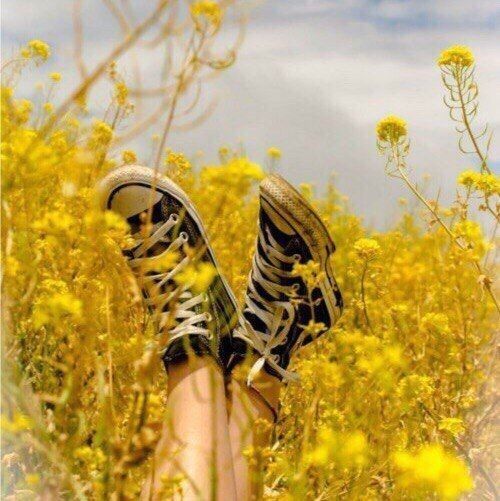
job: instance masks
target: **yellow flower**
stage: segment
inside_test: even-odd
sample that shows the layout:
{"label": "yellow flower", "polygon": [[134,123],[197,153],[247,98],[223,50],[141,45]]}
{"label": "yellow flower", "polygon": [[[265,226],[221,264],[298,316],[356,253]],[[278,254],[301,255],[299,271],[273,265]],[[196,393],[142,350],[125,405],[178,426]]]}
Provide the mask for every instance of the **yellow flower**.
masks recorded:
{"label": "yellow flower", "polygon": [[105,122],[98,120],[94,122],[91,137],[91,143],[95,146],[107,146],[111,141],[113,137],[113,131],[111,127]]}
{"label": "yellow flower", "polygon": [[29,42],[27,46],[21,52],[22,56],[26,58],[34,58],[43,61],[47,60],[51,54],[50,47],[47,43],[40,40],[34,39]]}
{"label": "yellow flower", "polygon": [[99,468],[104,464],[106,457],[103,452],[101,448],[93,448],[89,446],[81,446],[73,451],[73,458],[81,463],[88,464],[90,468],[94,470]]}
{"label": "yellow flower", "polygon": [[18,260],[14,257],[12,256],[6,256],[4,259],[4,267],[5,273],[12,277],[15,277],[19,272],[20,268],[20,264]]}
{"label": "yellow flower", "polygon": [[28,485],[31,486],[35,486],[39,484],[40,480],[40,476],[37,474],[26,474],[25,476],[25,480]]}
{"label": "yellow flower", "polygon": [[33,104],[31,101],[24,99],[15,102],[15,111],[19,122],[24,123],[28,121],[30,117],[33,110]]}
{"label": "yellow flower", "polygon": [[459,418],[444,418],[439,421],[438,429],[441,430],[447,431],[456,437],[461,434],[465,431],[465,426],[463,420]]}
{"label": "yellow flower", "polygon": [[489,196],[500,193],[500,178],[494,174],[482,173],[477,176],[474,184],[476,189],[483,192],[485,195]]}
{"label": "yellow flower", "polygon": [[32,420],[27,416],[19,412],[15,412],[11,420],[4,414],[1,415],[1,429],[6,432],[19,433],[31,429],[33,425]]}
{"label": "yellow flower", "polygon": [[438,312],[433,312],[425,314],[422,318],[421,323],[423,329],[431,334],[449,336],[450,334],[449,320],[446,314]]}
{"label": "yellow flower", "polygon": [[91,447],[87,446],[82,446],[74,450],[73,455],[74,458],[83,461],[88,461],[92,458],[93,454],[93,451]]}
{"label": "yellow flower", "polygon": [[49,77],[52,81],[57,82],[59,82],[61,79],[62,78],[60,73],[56,72],[52,72],[54,73],[50,73]]}
{"label": "yellow flower", "polygon": [[468,47],[459,45],[455,45],[448,48],[442,51],[438,59],[438,65],[443,66],[451,66],[462,67],[467,68],[474,64],[474,55]]}
{"label": "yellow flower", "polygon": [[480,175],[477,171],[470,170],[466,170],[459,175],[457,179],[458,184],[460,184],[469,188],[474,186],[477,180]]}
{"label": "yellow flower", "polygon": [[354,243],[354,249],[357,254],[361,259],[370,260],[374,259],[380,252],[380,245],[376,240],[368,238],[361,238]]}
{"label": "yellow flower", "polygon": [[270,147],[269,149],[268,147],[267,153],[270,158],[274,160],[278,160],[281,158],[282,154],[281,150],[279,148],[275,147]]}
{"label": "yellow flower", "polygon": [[411,374],[404,377],[399,381],[396,392],[398,397],[407,403],[412,403],[415,401],[423,401],[430,397],[435,390],[431,378],[427,376],[422,376],[415,374]]}
{"label": "yellow flower", "polygon": [[321,428],[318,433],[318,445],[306,455],[306,462],[316,466],[324,466],[332,462],[337,465],[343,468],[354,468],[363,466],[367,462],[368,444],[363,432],[357,431],[349,433],[340,433],[329,428]]}
{"label": "yellow flower", "polygon": [[36,329],[49,324],[55,325],[62,321],[63,318],[69,318],[73,320],[77,320],[81,317],[82,309],[82,302],[70,293],[56,293],[40,300],[35,306],[33,314],[33,324]]}
{"label": "yellow flower", "polygon": [[202,21],[208,22],[212,27],[216,29],[219,27],[223,17],[223,12],[220,6],[216,1],[208,0],[199,0],[191,4],[190,9],[191,16],[196,25],[197,29],[201,30],[203,26]]}
{"label": "yellow flower", "polygon": [[460,459],[445,451],[440,444],[429,444],[423,446],[415,452],[400,451],[393,455],[393,463],[397,471],[396,485],[404,491],[418,494],[427,499],[429,495],[436,494],[443,500],[456,500],[463,494],[471,490],[473,486],[472,480],[466,466]]}
{"label": "yellow flower", "polygon": [[326,328],[325,324],[321,322],[315,322],[311,319],[308,324],[305,326],[303,331],[306,335],[311,337],[313,340],[321,334],[325,332]]}
{"label": "yellow flower", "polygon": [[230,154],[231,151],[229,147],[225,146],[221,146],[218,151],[219,155],[220,156],[222,161],[224,161],[226,157]]}
{"label": "yellow flower", "polygon": [[44,214],[43,218],[33,221],[33,229],[43,234],[47,234],[54,235],[58,234],[63,235],[68,235],[74,228],[77,222],[70,214],[64,213],[62,214],[57,211],[51,211]]}
{"label": "yellow flower", "polygon": [[460,221],[455,225],[454,229],[457,235],[461,236],[470,241],[478,241],[482,239],[483,233],[480,225],[477,221],[463,220],[465,221]]}
{"label": "yellow flower", "polygon": [[325,272],[320,269],[320,264],[312,260],[311,260],[304,264],[299,263],[295,263],[292,270],[292,275],[297,276],[302,278],[309,289],[313,289],[325,276]]}
{"label": "yellow flower", "polygon": [[104,214],[104,220],[106,229],[123,233],[127,233],[129,230],[129,226],[125,219],[120,215],[114,212],[110,211],[106,211]]}
{"label": "yellow flower", "polygon": [[193,263],[189,265],[176,275],[175,280],[178,284],[183,286],[191,291],[195,294],[199,294],[206,291],[217,274],[215,267],[211,263],[205,262],[201,262],[197,264]]}
{"label": "yellow flower", "polygon": [[44,103],[43,108],[46,113],[52,113],[54,109],[54,107],[53,103],[49,102],[45,102],[47,103]]}
{"label": "yellow flower", "polygon": [[137,158],[136,153],[132,150],[124,150],[122,153],[122,160],[124,164],[133,164],[137,162]]}
{"label": "yellow flower", "polygon": [[169,251],[154,257],[151,257],[143,263],[143,271],[150,271],[163,272],[172,270],[178,263],[180,259],[180,254],[176,251]]}
{"label": "yellow flower", "polygon": [[393,115],[389,115],[378,122],[376,129],[377,136],[379,141],[388,143],[392,144],[396,144],[403,138],[407,135],[407,125],[406,121],[398,117]]}
{"label": "yellow flower", "polygon": [[165,162],[168,167],[175,170],[174,171],[179,174],[183,174],[191,168],[191,164],[184,154],[179,152],[175,152],[171,150],[167,150],[167,156]]}
{"label": "yellow flower", "polygon": [[247,157],[233,157],[221,165],[204,167],[201,172],[201,181],[219,190],[231,190],[235,192],[246,192],[253,181],[261,181],[264,177],[264,173],[261,167],[257,164],[252,162]]}
{"label": "yellow flower", "polygon": [[115,83],[114,96],[119,106],[125,106],[127,102],[127,99],[129,94],[129,90],[126,84],[122,81],[118,81]]}

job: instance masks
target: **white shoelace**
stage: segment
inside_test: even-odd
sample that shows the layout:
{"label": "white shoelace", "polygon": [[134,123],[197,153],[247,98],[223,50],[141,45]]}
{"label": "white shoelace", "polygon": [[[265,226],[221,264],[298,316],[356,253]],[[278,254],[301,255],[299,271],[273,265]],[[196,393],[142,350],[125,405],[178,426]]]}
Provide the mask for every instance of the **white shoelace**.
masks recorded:
{"label": "white shoelace", "polygon": [[[271,244],[267,244],[260,228],[258,240],[272,265],[265,261],[257,250],[254,255],[251,276],[247,293],[245,310],[255,315],[269,327],[269,333],[257,331],[245,319],[245,326],[235,331],[235,336],[243,338],[261,355],[249,371],[247,382],[249,386],[266,362],[271,367],[286,381],[298,379],[298,374],[284,369],[278,364],[279,355],[271,353],[274,348],[285,343],[296,316],[295,308],[290,301],[279,301],[281,292],[290,297],[295,289],[293,285],[286,286],[280,285],[281,278],[289,278],[293,276],[291,271],[286,271],[281,268],[281,264],[292,264],[299,260],[301,256],[295,255],[291,257],[282,253],[283,248],[279,245],[266,227],[266,234]],[[253,280],[257,282],[276,301],[270,301],[262,297],[254,285]]]}
{"label": "white shoelace", "polygon": [[[191,260],[189,256],[185,256],[172,270],[165,272],[149,275],[143,274],[142,279],[148,295],[144,303],[153,308],[153,316],[158,325],[158,330],[161,331],[173,313],[162,310],[173,298],[177,298],[175,310],[175,320],[179,322],[174,328],[167,331],[169,335],[167,346],[161,350],[163,354],[172,341],[186,335],[202,335],[211,340],[212,334],[208,329],[199,325],[202,322],[209,322],[212,318],[208,312],[198,313],[194,312],[195,307],[208,300],[207,295],[203,293],[195,296],[188,290],[189,286],[180,286],[169,292],[162,292],[161,288],[175,277],[177,273],[187,266]],[[129,259],[129,265],[136,273],[140,273],[143,266],[147,264],[148,269],[154,269],[154,261],[160,261],[168,252],[175,251],[188,241],[188,235],[183,231],[172,242],[166,235],[179,222],[179,215],[171,214],[168,220],[157,228],[149,237],[136,240],[136,245],[132,252],[133,258]],[[168,244],[165,250],[156,256],[145,256],[145,253],[158,243]]]}

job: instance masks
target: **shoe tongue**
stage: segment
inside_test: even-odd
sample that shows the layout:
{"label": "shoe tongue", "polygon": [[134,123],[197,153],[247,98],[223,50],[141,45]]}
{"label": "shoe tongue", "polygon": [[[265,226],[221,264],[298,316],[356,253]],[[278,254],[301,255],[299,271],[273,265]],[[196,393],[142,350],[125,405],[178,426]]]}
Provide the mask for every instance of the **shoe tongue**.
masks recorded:
{"label": "shoe tongue", "polygon": [[[146,209],[135,214],[127,218],[127,221],[131,229],[132,236],[133,235],[139,232],[142,225],[144,224],[143,221],[144,216],[141,214],[147,214],[147,207]],[[151,221],[154,226],[164,221],[162,212],[163,208],[163,198],[153,205],[152,210]]]}
{"label": "shoe tongue", "polygon": [[285,248],[283,253],[289,256],[292,256],[296,254],[301,256],[300,262],[305,263],[313,259],[311,252],[304,240],[298,236],[294,236],[289,242]]}
{"label": "shoe tongue", "polygon": [[302,243],[300,239],[296,237],[292,237],[284,249],[284,254],[289,255],[298,254],[302,255],[304,249]]}
{"label": "shoe tongue", "polygon": [[174,213],[182,217],[185,212],[185,209],[182,204],[172,197],[168,197],[164,196],[159,202],[159,214],[163,220],[167,220],[172,213]]}

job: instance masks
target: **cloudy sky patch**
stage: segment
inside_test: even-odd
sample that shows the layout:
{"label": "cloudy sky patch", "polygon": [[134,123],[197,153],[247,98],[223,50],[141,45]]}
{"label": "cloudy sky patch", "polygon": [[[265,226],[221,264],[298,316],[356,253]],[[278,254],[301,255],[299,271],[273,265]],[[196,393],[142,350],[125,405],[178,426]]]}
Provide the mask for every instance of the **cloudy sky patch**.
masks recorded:
{"label": "cloudy sky patch", "polygon": [[[169,146],[192,154],[202,149],[211,161],[221,145],[242,145],[253,159],[263,162],[268,146],[278,146],[284,151],[280,171],[294,182],[313,182],[321,189],[332,173],[336,171],[339,187],[350,199],[352,206],[369,223],[381,227],[393,222],[397,215],[397,198],[406,193],[395,180],[387,179],[383,171],[383,160],[376,153],[374,131],[377,120],[388,114],[397,114],[408,120],[412,141],[411,165],[416,179],[427,173],[433,177],[433,191],[439,186],[453,198],[456,173],[475,162],[457,153],[457,138],[442,102],[443,91],[435,61],[440,51],[451,44],[468,44],[476,55],[481,104],[479,122],[488,121],[493,129],[498,129],[500,118],[498,91],[500,87],[500,57],[498,49],[499,4],[493,0],[343,0],[271,0],[254,8],[246,38],[235,65],[208,86],[204,104],[216,96],[219,104],[208,120],[192,131],[171,133]],[[61,96],[70,90],[77,77],[73,61],[71,11],[71,1],[3,0],[2,52],[7,56],[30,38],[41,38],[52,44],[54,57],[49,65],[33,72],[19,90],[28,95],[35,81],[56,70],[64,74]],[[84,0],[85,58],[91,66],[104,57],[118,37],[116,25],[99,0]],[[142,63],[144,79],[154,82],[158,77],[158,63],[150,54]],[[159,124],[134,144],[140,150],[147,150],[151,134],[160,130]],[[92,111],[99,112],[109,90],[96,91]],[[500,165],[500,148],[497,141],[490,153],[494,165]],[[151,4],[145,0],[131,0],[138,11],[146,11]],[[235,32],[230,30],[224,36],[224,41],[234,40]]]}

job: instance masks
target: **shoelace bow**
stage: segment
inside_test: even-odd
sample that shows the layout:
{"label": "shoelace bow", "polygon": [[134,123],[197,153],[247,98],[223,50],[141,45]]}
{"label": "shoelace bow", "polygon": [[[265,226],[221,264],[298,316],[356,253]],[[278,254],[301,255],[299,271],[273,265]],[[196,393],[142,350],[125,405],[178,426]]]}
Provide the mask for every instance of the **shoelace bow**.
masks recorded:
{"label": "shoelace bow", "polygon": [[[158,330],[161,331],[167,323],[172,312],[162,310],[174,297],[178,300],[175,310],[175,319],[178,323],[175,327],[167,331],[169,336],[167,346],[161,350],[163,354],[172,341],[186,335],[192,334],[206,336],[209,340],[211,336],[210,330],[197,324],[208,322],[212,319],[208,312],[196,313],[195,307],[208,300],[207,294],[203,293],[195,296],[188,290],[188,286],[180,286],[169,292],[163,292],[162,287],[169,282],[183,269],[188,265],[191,259],[186,255],[174,268],[166,272],[151,274],[143,274],[142,279],[148,296],[145,300],[145,304],[153,309],[153,316],[158,325]],[[141,269],[147,264],[147,269],[154,269],[154,262],[161,262],[162,258],[169,252],[175,251],[188,241],[188,235],[183,231],[173,240],[169,239],[167,234],[179,222],[179,216],[173,213],[166,222],[158,226],[148,238],[136,238],[135,245],[131,251],[133,257],[129,259],[129,265],[136,274],[141,273]],[[145,256],[148,250],[158,243],[168,244],[164,251],[154,256]]]}
{"label": "shoelace bow", "polygon": [[[299,378],[297,374],[282,368],[278,363],[280,355],[271,353],[273,349],[285,343],[296,316],[295,308],[289,300],[280,301],[280,294],[290,296],[295,289],[294,285],[280,285],[281,279],[293,277],[292,271],[282,270],[282,264],[292,264],[301,259],[299,255],[288,256],[282,253],[283,248],[279,245],[266,227],[266,234],[269,240],[269,245],[265,240],[261,229],[259,229],[258,241],[270,262],[265,261],[258,251],[254,253],[251,276],[246,297],[245,310],[255,315],[269,327],[269,333],[259,331],[254,329],[249,322],[245,319],[245,327],[238,330],[237,335],[243,338],[252,345],[261,356],[253,365],[248,374],[247,384],[249,385],[266,362],[271,367],[286,381],[295,380]],[[270,301],[261,295],[254,285],[254,280],[274,299]]]}

